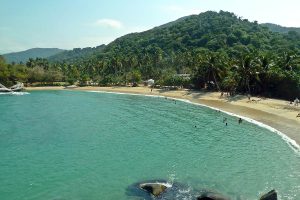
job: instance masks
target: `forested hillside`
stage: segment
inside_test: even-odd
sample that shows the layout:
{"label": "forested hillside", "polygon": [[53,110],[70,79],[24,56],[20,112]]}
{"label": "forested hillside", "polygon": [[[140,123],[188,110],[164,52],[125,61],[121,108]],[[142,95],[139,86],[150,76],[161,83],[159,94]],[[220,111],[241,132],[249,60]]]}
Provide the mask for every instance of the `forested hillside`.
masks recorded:
{"label": "forested hillside", "polygon": [[[198,15],[188,16],[144,32],[129,34],[119,38],[106,46],[100,46],[98,50],[87,50],[88,54],[80,53],[86,50],[78,50],[78,55],[74,56],[77,50],[69,52],[72,56],[68,56],[66,52],[62,53],[60,58],[51,60],[56,62],[50,63],[46,60],[39,59],[28,62],[26,70],[31,73],[27,76],[27,82],[42,81],[44,76],[35,76],[34,74],[48,73],[48,83],[52,73],[61,74],[53,81],[67,81],[72,83],[78,80],[82,83],[92,80],[100,85],[124,85],[130,82],[138,82],[150,78],[154,79],[158,85],[173,85],[212,90],[227,91],[232,94],[241,93],[246,93],[290,99],[300,96],[300,63],[299,59],[300,41],[300,34],[294,31],[284,34],[274,32],[256,22],[250,22],[246,19],[242,19],[232,13],[222,11],[218,12],[209,11]],[[190,81],[175,74],[190,74]]]}
{"label": "forested hillside", "polygon": [[275,33],[270,32],[267,28],[261,26],[255,22],[251,24],[247,19],[242,20],[232,13],[224,12],[219,13],[213,12],[208,12],[197,15],[190,16],[178,21],[177,23],[172,23],[168,26],[161,26],[145,32],[132,34],[124,36],[109,44],[105,50],[107,52],[115,52],[119,51],[124,52],[132,52],[139,51],[139,49],[151,50],[151,48],[158,47],[166,54],[171,54],[174,52],[184,51],[201,47],[212,51],[225,50],[229,55],[233,55],[235,50],[241,47],[247,47],[248,50],[274,50],[276,47],[277,52],[285,48],[292,50],[297,50],[300,46],[300,42],[296,40],[299,35],[291,36],[280,35]]}

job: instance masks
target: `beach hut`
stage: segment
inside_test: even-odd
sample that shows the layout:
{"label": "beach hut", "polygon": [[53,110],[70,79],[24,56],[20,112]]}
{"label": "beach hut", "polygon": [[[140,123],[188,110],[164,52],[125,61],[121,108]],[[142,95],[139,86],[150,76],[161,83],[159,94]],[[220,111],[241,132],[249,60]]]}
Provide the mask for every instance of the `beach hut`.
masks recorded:
{"label": "beach hut", "polygon": [[150,80],[147,80],[143,82],[144,84],[144,86],[153,86],[155,82],[153,79],[148,79]]}
{"label": "beach hut", "polygon": [[151,79],[147,80],[148,87],[149,86],[153,86],[155,82],[153,79]]}

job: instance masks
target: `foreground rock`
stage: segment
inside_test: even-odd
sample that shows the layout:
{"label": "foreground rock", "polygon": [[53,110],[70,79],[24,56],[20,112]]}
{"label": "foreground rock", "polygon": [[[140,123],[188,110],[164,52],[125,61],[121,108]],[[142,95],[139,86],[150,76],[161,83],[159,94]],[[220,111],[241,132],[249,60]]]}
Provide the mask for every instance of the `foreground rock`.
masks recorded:
{"label": "foreground rock", "polygon": [[261,197],[259,200],[277,200],[277,192],[275,190],[271,190],[271,191]]}
{"label": "foreground rock", "polygon": [[163,183],[141,183],[139,187],[144,190],[148,192],[157,197],[158,196],[164,192],[168,188],[167,184]]}
{"label": "foreground rock", "polygon": [[[133,197],[132,199],[156,200],[184,200],[188,199],[193,200],[245,200],[240,195],[236,194],[231,194],[229,199],[226,194],[221,194],[216,191],[210,190],[203,188],[199,187],[195,188],[187,184],[183,184],[178,182],[169,183],[165,180],[149,180],[147,181],[135,183],[127,187],[126,193],[128,196]],[[278,200],[276,191],[273,190],[262,196],[259,200]]]}
{"label": "foreground rock", "polygon": [[201,200],[230,200],[224,196],[219,194],[219,193],[201,188],[195,188],[185,184],[174,182],[170,184],[165,180],[150,180],[143,182],[135,183],[131,185],[127,188],[126,194],[134,198],[138,197],[138,199],[151,200],[183,200],[187,199],[196,200],[200,197]]}

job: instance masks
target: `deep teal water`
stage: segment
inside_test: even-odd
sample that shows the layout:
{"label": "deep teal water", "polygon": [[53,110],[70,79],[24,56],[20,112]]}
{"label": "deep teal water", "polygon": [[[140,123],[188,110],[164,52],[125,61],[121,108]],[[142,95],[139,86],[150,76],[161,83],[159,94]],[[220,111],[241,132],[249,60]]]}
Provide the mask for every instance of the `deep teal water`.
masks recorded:
{"label": "deep teal water", "polygon": [[[258,199],[259,195],[275,188],[282,200],[300,200],[300,157],[276,134],[248,122],[238,125],[237,118],[229,116],[210,109],[177,101],[162,98],[100,93],[61,91],[37,91],[23,96],[0,95],[0,200],[22,200],[29,199],[38,200],[83,199],[92,200],[137,199],[126,195],[126,188],[136,182],[152,179],[165,179],[182,183],[194,188],[209,188],[227,195],[234,199]],[[225,115],[228,119],[228,127],[222,121]]]}

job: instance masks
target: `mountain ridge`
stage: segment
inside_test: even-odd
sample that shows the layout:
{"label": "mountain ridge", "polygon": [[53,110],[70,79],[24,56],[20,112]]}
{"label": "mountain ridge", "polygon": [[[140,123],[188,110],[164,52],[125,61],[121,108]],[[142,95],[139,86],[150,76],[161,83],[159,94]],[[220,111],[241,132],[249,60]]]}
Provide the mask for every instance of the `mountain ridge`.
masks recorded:
{"label": "mountain ridge", "polygon": [[14,52],[1,55],[5,58],[5,59],[7,63],[26,63],[29,59],[30,58],[47,58],[54,55],[59,53],[65,51],[65,50],[57,48],[33,48],[18,52]]}

